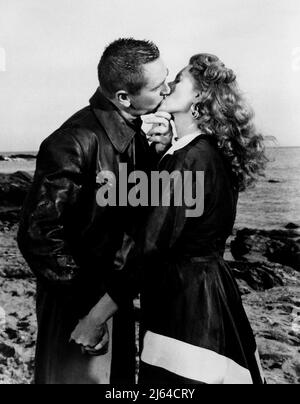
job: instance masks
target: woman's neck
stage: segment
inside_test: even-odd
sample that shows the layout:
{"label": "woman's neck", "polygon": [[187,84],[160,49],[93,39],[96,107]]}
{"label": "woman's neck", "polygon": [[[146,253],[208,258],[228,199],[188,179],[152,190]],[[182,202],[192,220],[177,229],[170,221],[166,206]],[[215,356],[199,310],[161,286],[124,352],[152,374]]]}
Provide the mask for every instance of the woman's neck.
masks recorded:
{"label": "woman's neck", "polygon": [[174,120],[178,137],[179,138],[181,138],[188,135],[196,132],[199,131],[198,125],[196,120],[194,120],[190,113],[177,113],[175,114],[174,115]]}

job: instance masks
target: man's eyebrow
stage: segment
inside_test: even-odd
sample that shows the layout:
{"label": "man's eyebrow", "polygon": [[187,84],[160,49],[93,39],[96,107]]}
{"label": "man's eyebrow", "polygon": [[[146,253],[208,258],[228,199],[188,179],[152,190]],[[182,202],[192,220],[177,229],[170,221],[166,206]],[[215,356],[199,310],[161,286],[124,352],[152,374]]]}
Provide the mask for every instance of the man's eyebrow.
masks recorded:
{"label": "man's eyebrow", "polygon": [[154,90],[155,90],[162,86],[165,82],[167,77],[169,76],[169,69],[167,69],[166,77],[164,81],[155,87],[151,89]]}

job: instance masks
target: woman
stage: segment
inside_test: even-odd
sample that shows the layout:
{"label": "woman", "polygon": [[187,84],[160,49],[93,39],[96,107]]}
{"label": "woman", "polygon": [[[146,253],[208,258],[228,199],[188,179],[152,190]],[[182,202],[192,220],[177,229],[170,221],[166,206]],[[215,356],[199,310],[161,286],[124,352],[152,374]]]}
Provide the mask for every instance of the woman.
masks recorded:
{"label": "woman", "polygon": [[[147,222],[137,239],[137,245],[124,271],[109,282],[108,295],[119,305],[129,297],[128,291],[138,284],[141,294],[143,341],[139,381],[143,384],[177,384],[181,383],[236,384],[262,384],[263,380],[255,340],[242,304],[238,288],[230,269],[223,259],[226,240],[232,232],[235,219],[238,193],[252,184],[263,171],[266,162],[262,138],[256,131],[252,121],[252,114],[247,107],[237,87],[235,74],[214,55],[200,54],[191,58],[188,66],[179,73],[173,85],[172,94],[161,104],[161,109],[173,115],[178,135],[169,151],[161,160],[159,169],[170,172],[204,172],[204,211],[200,217],[187,217],[187,206],[165,206],[153,207]],[[99,305],[102,322],[111,314],[104,299]],[[195,191],[198,177],[194,176],[192,186]],[[170,192],[175,194],[176,183]]]}

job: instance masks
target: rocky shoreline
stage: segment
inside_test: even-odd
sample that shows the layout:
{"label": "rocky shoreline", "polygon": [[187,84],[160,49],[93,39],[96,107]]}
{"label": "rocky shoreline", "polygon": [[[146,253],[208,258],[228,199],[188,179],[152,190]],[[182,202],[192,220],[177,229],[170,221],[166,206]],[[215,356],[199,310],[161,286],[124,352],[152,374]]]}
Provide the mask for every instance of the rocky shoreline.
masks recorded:
{"label": "rocky shoreline", "polygon": [[36,154],[12,154],[8,155],[0,155],[0,161],[6,161],[23,160],[35,160],[36,158]]}
{"label": "rocky shoreline", "polygon": [[[238,229],[228,246],[227,256],[243,297],[244,305],[256,335],[263,366],[268,383],[273,384],[298,384],[300,380],[300,235],[298,224],[288,224],[287,228],[269,231],[258,229]],[[20,209],[32,179],[28,173],[18,172],[14,174],[0,174],[0,384],[27,384],[32,382],[34,349],[36,334],[35,305],[35,281],[17,247],[16,235]]]}

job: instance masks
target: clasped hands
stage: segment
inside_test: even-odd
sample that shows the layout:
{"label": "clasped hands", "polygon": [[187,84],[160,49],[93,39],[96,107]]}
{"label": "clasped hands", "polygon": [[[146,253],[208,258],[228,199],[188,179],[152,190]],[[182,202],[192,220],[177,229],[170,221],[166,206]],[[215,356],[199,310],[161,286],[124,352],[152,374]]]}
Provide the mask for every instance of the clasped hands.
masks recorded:
{"label": "clasped hands", "polygon": [[99,355],[107,353],[109,344],[109,332],[107,322],[115,313],[119,308],[107,293],[101,299],[84,318],[80,320],[71,335],[70,342],[74,341],[77,345],[81,346],[82,352],[92,355]]}
{"label": "clasped hands", "polygon": [[78,345],[81,347],[82,353],[86,353],[93,356],[107,353],[109,344],[109,337],[110,339],[107,323],[99,324],[92,316],[88,315],[80,320],[78,324],[74,330],[71,335],[70,341],[74,341]]}

